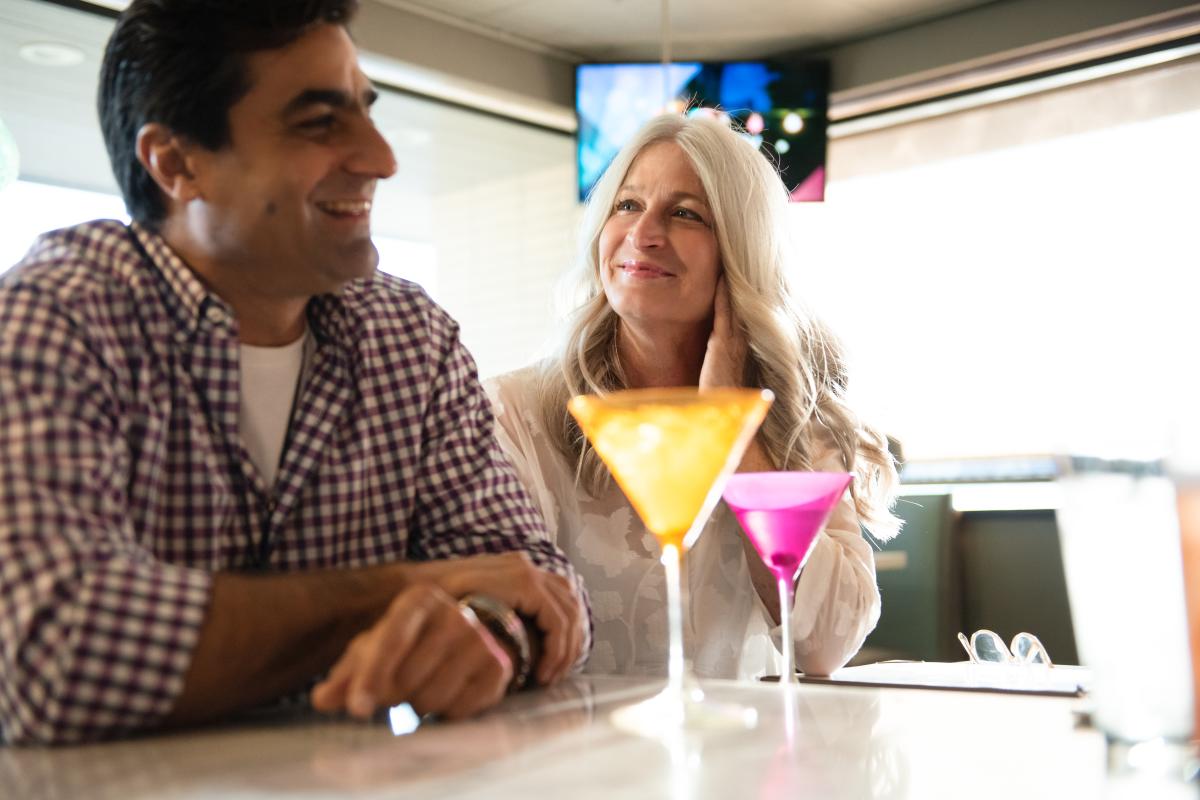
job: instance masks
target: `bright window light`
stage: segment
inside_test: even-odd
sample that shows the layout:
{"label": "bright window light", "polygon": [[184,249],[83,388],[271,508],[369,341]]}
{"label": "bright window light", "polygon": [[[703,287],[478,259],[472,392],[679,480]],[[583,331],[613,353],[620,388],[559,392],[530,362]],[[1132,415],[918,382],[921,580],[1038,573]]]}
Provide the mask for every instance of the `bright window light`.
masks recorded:
{"label": "bright window light", "polygon": [[39,234],[94,219],[107,218],[128,220],[123,202],[119,196],[108,194],[27,181],[17,181],[0,192],[0,219],[4,220],[4,236],[0,237],[0,274],[20,261]]}
{"label": "bright window light", "polygon": [[437,296],[437,262],[435,248],[432,243],[408,241],[394,238],[376,235],[372,238],[380,255],[379,270],[386,273],[412,281],[422,286],[429,295],[436,300]]}
{"label": "bright window light", "polygon": [[1200,186],[1200,112],[1188,112],[830,183],[825,204],[794,204],[790,212],[806,261],[797,281],[806,301],[841,336],[851,355],[851,393],[866,418],[901,440],[909,459],[1071,451],[1142,456],[1165,452],[1171,435],[1162,406],[1169,394],[1162,381],[1195,363],[1194,303],[1196,186]]}

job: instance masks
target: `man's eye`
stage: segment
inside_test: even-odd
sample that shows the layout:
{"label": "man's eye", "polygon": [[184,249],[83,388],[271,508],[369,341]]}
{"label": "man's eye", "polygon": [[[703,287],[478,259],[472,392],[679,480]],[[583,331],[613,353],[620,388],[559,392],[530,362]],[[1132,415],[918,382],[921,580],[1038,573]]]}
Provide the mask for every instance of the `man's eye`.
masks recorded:
{"label": "man's eye", "polygon": [[298,123],[299,129],[317,131],[326,129],[332,127],[335,121],[335,116],[332,114],[326,114],[319,116],[304,120]]}

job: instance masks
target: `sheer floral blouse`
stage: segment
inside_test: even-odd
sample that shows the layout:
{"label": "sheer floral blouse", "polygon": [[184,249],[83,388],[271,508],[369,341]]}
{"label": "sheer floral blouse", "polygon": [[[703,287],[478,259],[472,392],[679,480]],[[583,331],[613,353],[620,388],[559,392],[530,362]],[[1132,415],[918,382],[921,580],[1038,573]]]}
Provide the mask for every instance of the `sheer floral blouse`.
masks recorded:
{"label": "sheer floral blouse", "polygon": [[[565,552],[590,593],[595,630],[593,651],[585,669],[586,673],[665,675],[667,660],[666,587],[657,544],[614,482],[597,498],[575,482],[575,464],[564,457],[545,434],[538,410],[533,366],[492,379],[485,384],[497,418],[497,436],[545,519],[552,539]],[[778,672],[778,629],[752,585],[737,520],[722,502],[685,558],[690,607],[684,621],[685,652],[700,677],[747,679]],[[806,673],[826,675],[847,663],[878,620],[880,603],[871,548],[863,536],[848,492],[820,536],[798,582],[792,621],[797,666]],[[816,465],[821,470],[844,470],[840,457],[831,450]]]}

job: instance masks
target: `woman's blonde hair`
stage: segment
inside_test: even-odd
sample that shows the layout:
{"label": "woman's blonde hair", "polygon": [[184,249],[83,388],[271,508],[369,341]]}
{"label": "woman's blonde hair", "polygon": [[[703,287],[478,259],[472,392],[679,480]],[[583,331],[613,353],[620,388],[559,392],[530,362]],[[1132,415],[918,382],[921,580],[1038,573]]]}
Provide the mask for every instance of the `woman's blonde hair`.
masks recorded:
{"label": "woman's blonde hair", "polygon": [[616,348],[619,318],[608,303],[600,279],[598,240],[631,164],[648,145],[664,141],[675,142],[688,156],[706,193],[734,317],[741,326],[749,351],[743,385],[770,388],[776,398],[758,436],[772,462],[784,470],[809,470],[818,451],[833,446],[856,477],[852,490],[858,515],[873,536],[884,541],[897,533],[900,522],[889,512],[897,474],[884,437],[860,422],[845,401],[846,377],[841,347],[832,334],[791,295],[786,269],[795,263],[786,230],[787,191],[767,159],[750,143],[719,119],[703,116],[662,115],[648,122],[619,152],[589,197],[581,227],[579,257],[567,280],[572,308],[554,356],[539,366],[541,417],[554,444],[577,465],[579,479],[595,496],[608,484],[609,474],[566,409],[568,398],[581,393],[603,393],[628,388]]}

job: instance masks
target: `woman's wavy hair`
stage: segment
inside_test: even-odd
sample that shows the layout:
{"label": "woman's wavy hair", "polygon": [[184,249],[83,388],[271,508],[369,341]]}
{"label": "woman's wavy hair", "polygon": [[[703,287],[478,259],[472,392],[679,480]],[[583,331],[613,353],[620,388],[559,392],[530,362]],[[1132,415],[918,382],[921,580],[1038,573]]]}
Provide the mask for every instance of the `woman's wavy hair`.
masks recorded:
{"label": "woman's wavy hair", "polygon": [[860,422],[845,400],[847,379],[841,346],[826,327],[805,310],[790,290],[787,272],[795,263],[786,225],[788,194],[770,162],[727,123],[711,116],[671,114],[652,119],[619,152],[589,196],[581,227],[578,260],[564,281],[570,312],[553,356],[540,364],[538,377],[542,422],[559,451],[577,464],[577,479],[595,496],[609,484],[608,472],[566,409],[568,398],[580,393],[606,393],[628,387],[616,347],[619,319],[603,293],[598,262],[598,238],[614,207],[616,196],[633,161],[649,144],[674,141],[689,157],[707,196],[733,313],[741,326],[749,351],[743,385],[772,389],[776,398],[760,431],[760,440],[773,463],[786,470],[812,470],[817,450],[833,446],[856,477],[851,489],[859,518],[877,539],[886,540],[897,534],[900,522],[890,511],[897,473],[884,436]]}

